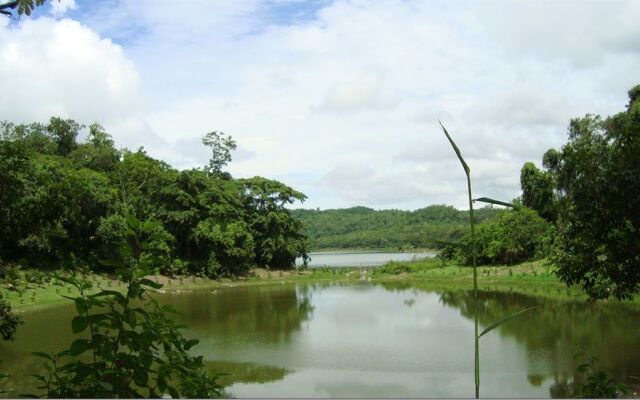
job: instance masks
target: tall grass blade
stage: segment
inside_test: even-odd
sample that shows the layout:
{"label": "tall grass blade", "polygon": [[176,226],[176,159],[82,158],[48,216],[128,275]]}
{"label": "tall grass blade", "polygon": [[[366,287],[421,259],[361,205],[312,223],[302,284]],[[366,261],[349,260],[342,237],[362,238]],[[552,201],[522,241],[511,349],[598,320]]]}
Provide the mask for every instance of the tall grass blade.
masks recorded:
{"label": "tall grass blade", "polygon": [[514,205],[510,203],[504,202],[497,200],[485,197],[481,197],[473,200],[475,203],[476,201],[493,204],[505,206],[506,207],[515,208],[515,205]]}
{"label": "tall grass blade", "polygon": [[537,306],[533,306],[516,312],[491,324],[486,328],[482,331],[478,337],[479,338],[494,329],[506,322],[536,308],[537,308]]}
{"label": "tall grass blade", "polygon": [[471,184],[470,169],[466,163],[459,149],[445,128],[440,121],[438,121],[464,169],[467,181],[469,209],[469,216],[471,236],[471,243],[470,248],[472,257],[473,273],[474,312],[474,347],[475,351],[474,358],[475,397],[479,399],[480,375],[479,346],[478,325],[478,297],[477,274],[477,264],[475,248],[474,210],[473,206]]}
{"label": "tall grass blade", "polygon": [[463,158],[461,153],[455,142],[453,140],[446,129],[442,124],[440,121],[438,121],[446,136],[454,150],[458,158],[464,169],[467,176],[469,176],[470,172],[470,170],[468,166]]}

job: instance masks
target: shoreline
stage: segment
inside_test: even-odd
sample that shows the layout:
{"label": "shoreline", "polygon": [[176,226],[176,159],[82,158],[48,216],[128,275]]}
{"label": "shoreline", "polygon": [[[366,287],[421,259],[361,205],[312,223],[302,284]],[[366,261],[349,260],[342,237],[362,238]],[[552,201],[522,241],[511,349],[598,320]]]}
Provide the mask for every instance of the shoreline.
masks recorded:
{"label": "shoreline", "polygon": [[[178,295],[198,290],[305,283],[345,282],[396,285],[404,285],[427,290],[470,290],[472,286],[472,269],[453,265],[439,266],[432,260],[393,263],[387,266],[363,268],[353,267],[327,268],[310,268],[302,270],[269,270],[257,268],[252,269],[248,276],[215,280],[207,278],[188,276],[169,277],[161,275],[154,275],[148,277],[164,286],[157,293],[168,295]],[[561,300],[586,301],[587,297],[579,288],[566,286],[545,266],[543,261],[534,261],[511,266],[498,266],[478,267],[478,282],[480,291],[503,291]],[[17,314],[71,304],[71,301],[63,296],[75,296],[74,290],[67,286],[49,284],[44,287],[29,288],[21,297],[15,292],[5,291],[5,296]],[[124,290],[125,286],[121,281],[92,273],[90,278],[100,289]],[[614,300],[604,300],[599,303],[623,303],[640,307],[640,296],[635,296],[633,300],[618,301]],[[397,266],[402,266],[397,271],[393,268]]]}

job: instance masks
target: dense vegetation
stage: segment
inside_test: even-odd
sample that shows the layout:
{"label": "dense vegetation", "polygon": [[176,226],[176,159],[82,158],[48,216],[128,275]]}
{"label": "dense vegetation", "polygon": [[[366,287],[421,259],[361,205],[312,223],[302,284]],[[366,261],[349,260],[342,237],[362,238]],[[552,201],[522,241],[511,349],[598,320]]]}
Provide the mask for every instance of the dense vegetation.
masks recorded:
{"label": "dense vegetation", "polygon": [[0,265],[20,264],[34,268],[89,267],[94,270],[112,272],[120,260],[113,258],[128,230],[127,220],[132,217],[140,221],[142,235],[155,237],[154,249],[138,249],[142,253],[157,252],[162,259],[155,272],[167,274],[186,273],[201,273],[211,277],[243,273],[252,265],[287,268],[293,265],[296,257],[306,255],[306,238],[300,233],[301,225],[284,206],[306,196],[279,182],[259,177],[248,179],[234,179],[221,169],[230,159],[229,151],[236,144],[227,136],[216,132],[208,134],[203,142],[212,148],[212,157],[207,168],[180,171],[148,155],[142,148],[134,151],[116,149],[110,136],[99,124],[90,125],[87,141],[80,143],[76,140],[83,127],[72,120],[51,118],[48,124],[37,123],[16,125],[8,122],[0,123]]}
{"label": "dense vegetation", "polygon": [[625,111],[603,119],[595,114],[571,120],[568,131],[568,142],[560,150],[552,149],[543,155],[543,172],[530,164],[526,164],[522,173],[524,204],[537,210],[540,215],[557,224],[558,239],[553,261],[557,265],[560,278],[568,284],[580,284],[592,298],[628,298],[638,291],[640,282],[640,84],[629,91],[629,102]]}
{"label": "dense vegetation", "polygon": [[[475,239],[475,248],[478,265],[495,264],[514,264],[529,260],[535,260],[543,258],[552,250],[555,237],[555,230],[554,226],[542,218],[534,211],[525,207],[518,207],[513,210],[502,210],[495,219],[478,224]],[[469,250],[471,246],[471,238],[470,234],[465,234],[461,241],[462,247],[458,247],[450,256],[457,259],[467,265],[471,264],[471,256]]]}
{"label": "dense vegetation", "polygon": [[[315,250],[323,249],[390,248],[406,250],[416,248],[436,248],[441,247],[440,241],[452,241],[460,239],[464,234],[468,225],[468,213],[445,205],[435,205],[413,211],[393,210],[375,210],[365,207],[323,210],[302,209],[292,210],[292,215],[303,222],[303,233],[309,237],[311,248]],[[491,208],[484,208],[477,211],[476,218],[479,222],[494,218],[498,211]]]}

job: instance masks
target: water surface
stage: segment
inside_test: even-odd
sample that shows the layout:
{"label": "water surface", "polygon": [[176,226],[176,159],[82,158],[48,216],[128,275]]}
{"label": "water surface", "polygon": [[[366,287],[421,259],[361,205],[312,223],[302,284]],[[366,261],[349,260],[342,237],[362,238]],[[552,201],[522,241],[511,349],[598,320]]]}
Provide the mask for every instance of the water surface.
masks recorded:
{"label": "water surface", "polygon": [[[379,266],[391,261],[414,261],[422,259],[434,257],[436,253],[428,252],[380,252],[336,251],[334,252],[317,252],[309,253],[310,260],[308,264],[309,267],[362,267]],[[302,259],[300,258],[295,261],[298,266],[302,265]]]}
{"label": "water surface", "polygon": [[[204,355],[210,368],[231,374],[224,378],[228,393],[238,397],[473,397],[473,330],[471,293],[467,291],[423,291],[404,283],[378,285],[362,282],[355,284],[307,284],[228,288],[161,297],[183,313],[184,322],[190,326],[188,334],[202,341],[193,351]],[[603,367],[619,377],[640,376],[639,312],[619,304],[592,306],[583,302],[555,301],[509,293],[481,292],[481,325],[485,326],[496,319],[529,305],[538,304],[538,309],[506,324],[481,339],[481,397],[566,397],[565,385],[577,366],[573,356],[580,349],[599,358]],[[73,306],[28,313],[15,343],[0,343],[0,357],[4,371],[10,369],[18,393],[32,391],[27,375],[37,367],[29,352],[60,350],[73,340],[69,322],[74,312]]]}

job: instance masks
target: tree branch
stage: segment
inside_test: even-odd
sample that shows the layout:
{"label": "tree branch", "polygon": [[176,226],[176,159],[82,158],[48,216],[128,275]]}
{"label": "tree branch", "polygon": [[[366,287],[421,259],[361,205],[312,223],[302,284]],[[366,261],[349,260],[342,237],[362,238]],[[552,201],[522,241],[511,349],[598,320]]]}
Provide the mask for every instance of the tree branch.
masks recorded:
{"label": "tree branch", "polygon": [[[4,4],[0,4],[0,10],[3,10],[8,8],[13,9],[15,9],[17,6],[19,2],[18,0],[14,0]],[[10,14],[10,12],[6,11],[1,11],[3,14],[8,13]]]}

